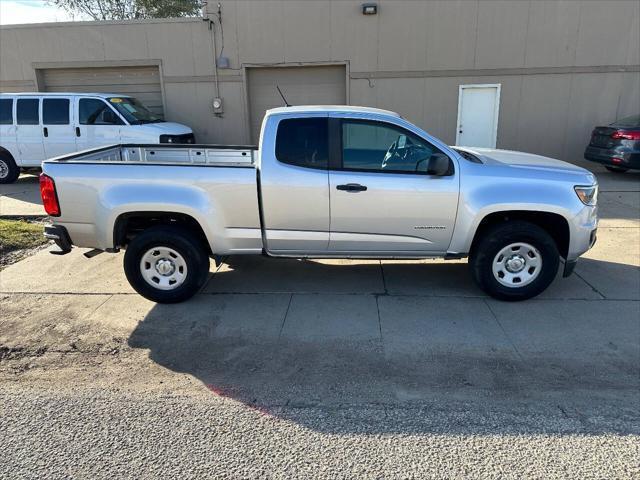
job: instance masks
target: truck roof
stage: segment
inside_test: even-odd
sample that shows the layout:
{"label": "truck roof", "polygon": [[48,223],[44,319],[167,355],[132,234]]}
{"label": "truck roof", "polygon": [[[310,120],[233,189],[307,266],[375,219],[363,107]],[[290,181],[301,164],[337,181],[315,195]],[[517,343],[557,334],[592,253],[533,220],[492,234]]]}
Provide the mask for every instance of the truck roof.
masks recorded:
{"label": "truck roof", "polygon": [[107,93],[101,92],[102,93],[92,92],[24,92],[12,93],[7,92],[3,93],[0,93],[1,96],[48,96],[46,97],[55,96],[88,96],[105,98],[112,97],[117,97],[128,98],[131,96],[126,94],[111,93]]}
{"label": "truck roof", "polygon": [[385,114],[400,117],[398,113],[382,109],[368,107],[345,105],[303,105],[301,106],[280,107],[267,110],[267,114],[290,113],[324,112],[338,112],[361,113],[372,113]]}

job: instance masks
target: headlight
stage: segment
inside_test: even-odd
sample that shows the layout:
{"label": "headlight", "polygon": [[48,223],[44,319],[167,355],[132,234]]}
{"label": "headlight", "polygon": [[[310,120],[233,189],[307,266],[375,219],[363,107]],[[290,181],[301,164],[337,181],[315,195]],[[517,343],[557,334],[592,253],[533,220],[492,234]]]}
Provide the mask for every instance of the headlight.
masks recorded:
{"label": "headlight", "polygon": [[583,204],[587,205],[592,206],[596,205],[597,201],[598,187],[597,185],[592,185],[590,186],[575,186],[574,189],[578,197]]}

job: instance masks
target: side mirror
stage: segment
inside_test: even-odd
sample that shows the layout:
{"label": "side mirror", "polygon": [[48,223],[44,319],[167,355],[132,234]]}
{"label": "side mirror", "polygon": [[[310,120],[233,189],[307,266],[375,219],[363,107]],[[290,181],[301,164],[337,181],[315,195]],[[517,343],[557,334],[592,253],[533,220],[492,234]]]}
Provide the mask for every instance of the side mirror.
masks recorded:
{"label": "side mirror", "polygon": [[116,125],[120,123],[120,121],[116,114],[112,110],[108,109],[105,109],[102,115],[103,123],[105,124]]}
{"label": "side mirror", "polygon": [[444,176],[449,174],[450,168],[450,160],[448,156],[442,153],[435,153],[430,156],[428,161],[427,170],[427,174],[431,175],[440,176]]}

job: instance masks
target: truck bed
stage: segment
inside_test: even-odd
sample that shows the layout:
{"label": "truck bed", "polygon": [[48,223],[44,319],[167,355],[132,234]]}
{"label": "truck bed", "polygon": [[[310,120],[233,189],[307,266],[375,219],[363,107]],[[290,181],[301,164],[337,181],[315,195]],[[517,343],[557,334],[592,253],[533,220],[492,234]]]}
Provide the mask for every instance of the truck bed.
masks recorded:
{"label": "truck bed", "polygon": [[255,164],[257,149],[253,147],[206,145],[116,145],[88,150],[48,160],[43,163],[43,172],[54,179],[61,213],[54,222],[66,229],[75,246],[109,249],[114,247],[114,234],[119,217],[135,212],[152,214],[156,212],[189,216],[201,226],[212,247],[221,253],[260,253],[262,248]]}
{"label": "truck bed", "polygon": [[157,144],[119,144],[86,150],[79,152],[50,159],[46,162],[85,163],[113,163],[175,165],[218,166],[231,167],[254,167],[258,149],[254,146],[224,145]]}

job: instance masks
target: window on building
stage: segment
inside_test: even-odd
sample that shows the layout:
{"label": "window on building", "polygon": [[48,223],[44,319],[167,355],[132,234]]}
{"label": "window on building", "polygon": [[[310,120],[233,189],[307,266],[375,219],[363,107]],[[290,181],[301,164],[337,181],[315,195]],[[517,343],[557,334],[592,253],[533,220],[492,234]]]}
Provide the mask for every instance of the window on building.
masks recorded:
{"label": "window on building", "polygon": [[371,121],[345,120],[342,124],[342,145],[343,168],[349,170],[355,170],[376,171],[394,173],[427,173],[429,158],[435,153],[441,153],[436,147],[430,144],[425,140],[400,127],[384,123]]}
{"label": "window on building", "polygon": [[43,99],[43,125],[67,125],[69,123],[70,99],[54,98],[52,99]]}
{"label": "window on building", "polygon": [[17,112],[16,116],[18,125],[39,125],[39,99],[17,99]]}
{"label": "window on building", "polygon": [[13,111],[12,113],[13,105],[13,99],[0,99],[0,125],[11,125],[13,122]]}
{"label": "window on building", "polygon": [[301,118],[299,119],[288,119],[280,121],[277,132],[276,141],[276,157],[280,162],[310,168],[327,168],[328,164],[328,118]]}

